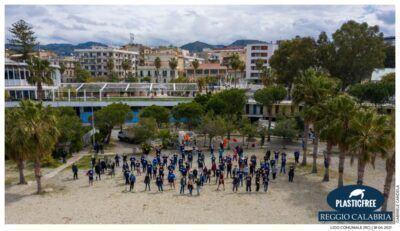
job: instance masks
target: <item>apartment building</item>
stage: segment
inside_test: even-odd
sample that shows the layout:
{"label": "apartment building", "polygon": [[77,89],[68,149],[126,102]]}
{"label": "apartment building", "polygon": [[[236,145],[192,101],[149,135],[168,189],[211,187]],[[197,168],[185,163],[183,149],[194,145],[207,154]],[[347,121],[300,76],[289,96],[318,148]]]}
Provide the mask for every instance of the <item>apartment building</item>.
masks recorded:
{"label": "apartment building", "polygon": [[[110,71],[107,68],[107,64],[108,60],[113,60],[114,66],[112,72],[117,74],[120,79],[124,78],[131,74],[135,76],[136,72],[138,52],[125,50],[119,48],[95,46],[89,49],[75,49],[74,52],[82,68],[89,71],[93,77],[104,76],[108,75]],[[122,62],[125,60],[130,60],[132,68],[126,71],[126,76],[125,75],[125,71],[122,67]]]}
{"label": "apartment building", "polygon": [[241,61],[246,62],[246,51],[244,47],[242,47],[230,46],[230,47],[207,49],[203,50],[203,52],[206,52],[208,57],[208,61],[211,62],[217,62],[225,66],[229,66],[230,58],[232,55],[237,54],[239,57]]}
{"label": "apartment building", "polygon": [[196,72],[192,66],[186,69],[186,77],[193,79],[194,78],[210,76],[213,77],[222,78],[226,77],[228,69],[226,66],[223,66],[218,63],[203,63],[205,64],[200,64]]}
{"label": "apartment building", "polygon": [[75,64],[77,61],[74,57],[70,56],[71,57],[64,57],[59,59],[58,62],[60,66],[64,68],[64,70],[61,74],[61,81],[64,83],[69,83],[76,82],[75,68]]}
{"label": "apartment building", "polygon": [[178,72],[177,70],[173,70],[168,66],[163,65],[165,66],[162,66],[157,70],[155,66],[138,66],[137,71],[137,77],[140,79],[145,77],[149,77],[152,83],[167,83],[176,78],[178,78]]}
{"label": "apartment building", "polygon": [[260,80],[260,74],[258,70],[256,68],[256,63],[258,59],[260,59],[264,60],[264,65],[265,67],[269,67],[269,61],[274,52],[278,47],[279,46],[275,43],[271,42],[270,43],[266,43],[250,44],[246,46],[246,80],[250,81],[259,82]]}

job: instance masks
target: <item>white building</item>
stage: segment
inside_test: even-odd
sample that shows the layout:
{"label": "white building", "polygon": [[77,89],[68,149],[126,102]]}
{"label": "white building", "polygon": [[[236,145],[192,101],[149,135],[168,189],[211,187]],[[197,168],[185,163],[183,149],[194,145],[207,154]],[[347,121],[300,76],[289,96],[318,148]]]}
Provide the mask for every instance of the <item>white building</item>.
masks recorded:
{"label": "white building", "polygon": [[138,76],[140,80],[141,79],[145,77],[149,77],[153,83],[167,83],[176,78],[178,78],[178,72],[177,70],[173,70],[168,66],[162,66],[157,70],[155,66],[138,66],[137,71],[137,78]]}
{"label": "white building", "polygon": [[107,68],[107,61],[112,59],[114,63],[114,69],[111,71],[118,75],[121,78],[125,77],[125,72],[121,65],[124,60],[130,60],[132,68],[126,72],[126,75],[132,74],[135,75],[136,71],[138,52],[119,49],[118,48],[108,47],[95,46],[89,49],[75,49],[74,51],[81,65],[82,69],[85,69],[91,72],[92,77],[101,76],[105,76],[110,74]]}
{"label": "white building", "polygon": [[246,46],[246,80],[259,81],[260,74],[258,70],[256,68],[256,63],[258,59],[260,59],[264,60],[264,65],[265,67],[269,67],[269,61],[274,52],[278,47],[279,46],[275,43],[269,43],[250,44]]}
{"label": "white building", "polygon": [[[37,87],[28,83],[27,79],[30,75],[27,64],[23,62],[16,62],[6,58],[5,61],[5,87],[6,97],[9,97],[9,100],[32,99],[37,99]],[[44,95],[45,99],[51,99],[54,94],[57,90],[61,83],[61,74],[60,76],[59,66],[51,65],[54,69],[52,76],[53,81],[53,85],[43,85]]]}

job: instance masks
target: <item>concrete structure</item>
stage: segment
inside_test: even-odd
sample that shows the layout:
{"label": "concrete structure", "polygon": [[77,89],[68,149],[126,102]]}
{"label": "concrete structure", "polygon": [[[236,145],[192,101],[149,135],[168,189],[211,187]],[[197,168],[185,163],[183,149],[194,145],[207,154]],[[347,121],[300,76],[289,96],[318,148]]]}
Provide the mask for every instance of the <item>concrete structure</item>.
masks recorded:
{"label": "concrete structure", "polygon": [[217,48],[211,49],[204,49],[203,52],[207,53],[208,61],[211,62],[217,62],[225,66],[229,66],[229,57],[233,55],[233,54],[237,54],[239,57],[241,61],[246,62],[246,49],[242,47],[236,47],[234,46],[232,47]]}
{"label": "concrete structure", "polygon": [[178,78],[178,72],[177,70],[173,70],[168,66],[163,66],[161,67],[157,70],[155,66],[138,66],[137,71],[137,77],[140,79],[146,77],[150,77],[152,83],[167,83],[176,78]]}
{"label": "concrete structure", "polygon": [[136,71],[137,61],[138,52],[119,49],[120,48],[107,47],[95,46],[89,49],[78,49],[74,50],[78,60],[81,65],[82,69],[85,69],[89,71],[93,77],[104,76],[111,74],[107,68],[107,61],[111,59],[114,61],[114,68],[112,72],[116,73],[120,79],[126,77],[125,72],[122,67],[122,63],[124,60],[128,60],[131,62],[132,68],[126,72],[126,75],[132,74],[131,75],[135,76]]}
{"label": "concrete structure", "polygon": [[65,69],[63,73],[61,75],[61,81],[64,83],[69,83],[76,82],[75,67],[75,63],[78,61],[73,57],[65,57],[58,60],[60,66],[63,65]]}
{"label": "concrete structure", "polygon": [[220,78],[225,78],[227,74],[228,68],[225,66],[223,66],[218,63],[203,63],[205,64],[200,64],[198,68],[194,74],[194,69],[191,65],[190,67],[186,69],[186,77],[191,78],[205,77],[208,76]]}
{"label": "concrete structure", "polygon": [[258,70],[256,68],[256,63],[258,59],[260,59],[264,60],[264,65],[265,67],[269,67],[269,61],[274,52],[278,47],[279,46],[275,43],[269,43],[250,44],[246,46],[246,80],[251,81],[260,82],[260,74]]}
{"label": "concrete structure", "polygon": [[[5,64],[5,85],[6,99],[9,100],[32,99],[37,99],[37,90],[36,86],[30,85],[27,80],[30,76],[30,73],[28,69],[28,65],[26,63],[13,61],[7,58],[6,57]],[[58,88],[61,84],[61,77],[59,69],[59,66],[51,65],[54,69],[52,76],[53,81],[53,85],[43,85],[44,94],[45,100],[49,100],[53,99]]]}

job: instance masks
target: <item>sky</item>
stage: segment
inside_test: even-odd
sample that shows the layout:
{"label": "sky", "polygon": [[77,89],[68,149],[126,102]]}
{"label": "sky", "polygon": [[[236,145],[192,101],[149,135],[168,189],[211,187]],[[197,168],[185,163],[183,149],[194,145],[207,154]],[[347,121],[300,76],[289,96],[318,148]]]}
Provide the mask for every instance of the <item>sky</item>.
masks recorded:
{"label": "sky", "polygon": [[220,44],[227,45],[238,39],[255,39],[265,41],[271,41],[294,38],[296,35],[317,37],[322,30],[330,35],[339,28],[341,24],[349,20],[355,20],[359,22],[366,22],[370,25],[378,25],[385,36],[391,36],[395,34],[395,6],[387,5],[287,5],[215,6],[179,6],[167,5],[161,6],[114,5],[5,5],[5,16],[6,39],[11,38],[8,30],[13,23],[21,19],[25,20],[32,25],[38,40],[41,44],[58,43],[69,43],[76,44],[89,41],[101,42],[110,45],[121,45],[129,42],[130,33],[134,34],[135,42],[150,46],[167,45],[173,45],[180,46],[190,42],[200,41],[212,44]]}

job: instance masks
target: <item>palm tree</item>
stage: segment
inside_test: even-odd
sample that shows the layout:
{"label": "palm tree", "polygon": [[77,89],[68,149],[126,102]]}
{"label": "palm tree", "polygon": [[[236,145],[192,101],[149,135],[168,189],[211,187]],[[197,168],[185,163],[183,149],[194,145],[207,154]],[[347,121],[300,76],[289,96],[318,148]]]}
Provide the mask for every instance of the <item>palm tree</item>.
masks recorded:
{"label": "palm tree", "polygon": [[106,66],[109,76],[111,76],[112,72],[113,71],[115,66],[114,64],[114,60],[111,58],[107,60]]}
{"label": "palm tree", "polygon": [[27,160],[29,151],[27,148],[26,138],[26,131],[22,125],[20,118],[19,109],[8,109],[5,113],[5,152],[6,156],[15,162],[17,166],[19,173],[19,184],[26,184],[25,175],[24,176],[25,161]]}
{"label": "palm tree", "polygon": [[[320,120],[324,113],[324,110],[321,108],[324,102],[336,94],[338,90],[338,86],[337,82],[331,79],[326,75],[320,71],[313,68],[308,69],[297,78],[295,83],[295,87],[293,91],[293,99],[294,103],[298,104],[302,104],[304,107],[303,111],[304,121],[305,127],[304,125],[303,140],[304,144],[303,147],[303,158],[302,165],[306,165],[306,158],[307,152],[308,138],[309,124]],[[316,164],[316,160],[318,151],[318,143],[319,135],[315,125],[314,127],[315,133],[314,145],[313,150],[313,165],[312,174],[317,172]]]}
{"label": "palm tree", "polygon": [[54,149],[58,139],[59,133],[57,126],[57,121],[53,110],[49,107],[44,107],[42,103],[34,103],[31,101],[21,101],[20,106],[19,117],[21,129],[26,130],[25,136],[27,148],[30,152],[29,157],[34,163],[34,169],[37,186],[37,192],[38,194],[42,192],[41,181],[41,164],[42,160],[50,155]]}
{"label": "palm tree", "polygon": [[132,67],[132,62],[131,64],[130,60],[126,59],[124,59],[121,64],[122,68],[124,71],[124,76],[125,82],[127,78],[126,79],[127,75],[127,71],[131,69]]}
{"label": "palm tree", "polygon": [[198,67],[199,69],[199,65],[200,65],[198,60],[196,59],[191,62],[193,63],[191,63],[194,70],[194,78],[195,78]]}
{"label": "palm tree", "polygon": [[343,185],[344,163],[346,154],[347,154],[350,144],[350,137],[351,133],[350,128],[350,123],[356,111],[356,104],[352,97],[345,93],[343,93],[331,99],[327,102],[326,113],[333,114],[335,115],[329,122],[334,129],[328,131],[333,133],[329,136],[337,136],[337,143],[339,147],[339,163],[338,170],[339,174],[338,183],[338,187],[342,187]]}
{"label": "palm tree", "polygon": [[29,72],[30,70],[30,76],[27,80],[29,84],[38,86],[37,87],[37,100],[42,101],[44,97],[43,83],[49,85],[53,84],[52,74],[54,69],[50,66],[50,62],[47,60],[42,60],[36,57],[32,57],[32,59],[28,61],[27,61]]}
{"label": "palm tree", "polygon": [[239,55],[235,53],[231,55],[229,59],[229,65],[232,69],[233,71],[234,69],[234,82],[236,88],[237,71],[239,69],[241,60],[240,59]]}
{"label": "palm tree", "polygon": [[336,134],[338,134],[338,132],[334,129],[341,129],[337,126],[334,126],[331,122],[332,120],[336,118],[336,116],[335,112],[332,112],[328,110],[325,110],[322,119],[318,121],[314,124],[320,132],[319,135],[321,139],[326,141],[326,154],[325,159],[326,157],[327,164],[325,167],[325,171],[323,179],[326,183],[330,179],[329,175],[329,171],[332,153],[332,150],[333,146],[337,145],[338,141]]}
{"label": "palm tree", "polygon": [[385,155],[388,147],[390,147],[391,143],[391,133],[390,129],[387,129],[389,122],[388,124],[387,116],[383,115],[378,115],[375,110],[369,109],[362,109],[358,111],[350,122],[350,128],[352,132],[351,139],[351,148],[350,150],[357,154],[358,160],[358,173],[357,184],[362,186],[364,177],[365,167],[367,163],[371,163],[374,167],[375,158],[378,153]]}
{"label": "palm tree", "polygon": [[156,57],[154,61],[154,63],[156,70],[156,77],[157,81],[162,82],[158,79],[159,75],[159,70],[161,66],[161,59],[158,57]]}
{"label": "palm tree", "polygon": [[244,79],[245,77],[244,76],[244,72],[246,68],[246,65],[244,61],[240,61],[239,68],[238,68],[241,74],[241,78]]}
{"label": "palm tree", "polygon": [[395,150],[393,150],[393,148],[395,144],[395,118],[394,111],[391,116],[389,126],[386,127],[389,129],[390,135],[389,133],[390,142],[388,143],[387,150],[388,155],[386,158],[386,174],[384,188],[383,190],[384,202],[381,209],[382,211],[386,211],[387,209],[387,204],[391,188],[393,177],[395,170],[396,159],[395,154]]}
{"label": "palm tree", "polygon": [[178,60],[174,57],[170,59],[169,62],[169,66],[172,71],[172,75],[174,79],[175,76],[175,71],[178,65]]}

